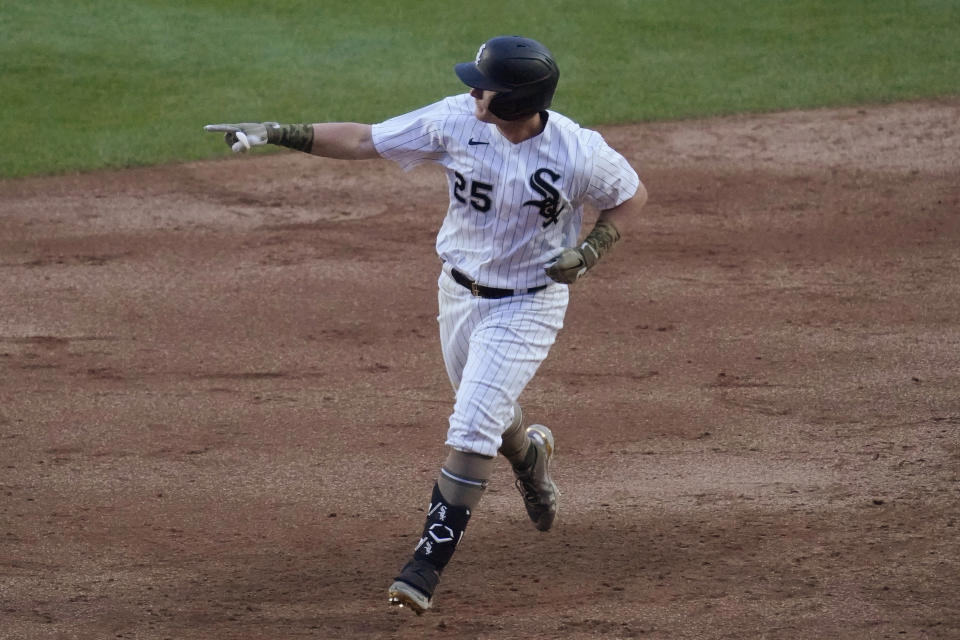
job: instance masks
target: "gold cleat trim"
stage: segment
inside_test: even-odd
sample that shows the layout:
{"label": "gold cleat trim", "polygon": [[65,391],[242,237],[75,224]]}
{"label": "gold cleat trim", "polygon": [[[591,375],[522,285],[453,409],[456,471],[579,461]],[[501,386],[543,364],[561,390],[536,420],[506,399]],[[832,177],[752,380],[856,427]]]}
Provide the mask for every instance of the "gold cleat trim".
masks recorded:
{"label": "gold cleat trim", "polygon": [[420,602],[413,594],[392,586],[388,593],[388,604],[400,607],[406,607],[410,609],[419,616],[423,614],[431,605],[430,600],[426,600],[425,604]]}

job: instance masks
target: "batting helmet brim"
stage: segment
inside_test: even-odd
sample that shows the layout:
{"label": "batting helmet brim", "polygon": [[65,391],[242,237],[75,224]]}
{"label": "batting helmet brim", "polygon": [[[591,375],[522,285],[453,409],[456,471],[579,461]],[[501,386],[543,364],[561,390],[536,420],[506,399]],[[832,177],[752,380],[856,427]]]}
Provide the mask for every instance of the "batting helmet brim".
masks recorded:
{"label": "batting helmet brim", "polygon": [[455,72],[462,82],[469,87],[484,90],[499,92],[506,92],[511,90],[511,88],[494,82],[480,71],[475,62],[457,63],[454,67]]}

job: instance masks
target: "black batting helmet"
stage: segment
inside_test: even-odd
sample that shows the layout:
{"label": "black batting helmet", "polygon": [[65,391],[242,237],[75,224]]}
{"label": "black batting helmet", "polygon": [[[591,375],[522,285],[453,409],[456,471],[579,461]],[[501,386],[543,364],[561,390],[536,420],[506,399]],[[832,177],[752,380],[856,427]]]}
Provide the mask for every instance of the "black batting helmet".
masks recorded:
{"label": "black batting helmet", "polygon": [[519,36],[499,36],[489,40],[481,46],[474,61],[456,64],[454,68],[457,75],[469,87],[498,92],[490,104],[490,112],[504,120],[516,120],[536,113],[549,107],[559,79],[559,70],[549,50],[537,41]]}

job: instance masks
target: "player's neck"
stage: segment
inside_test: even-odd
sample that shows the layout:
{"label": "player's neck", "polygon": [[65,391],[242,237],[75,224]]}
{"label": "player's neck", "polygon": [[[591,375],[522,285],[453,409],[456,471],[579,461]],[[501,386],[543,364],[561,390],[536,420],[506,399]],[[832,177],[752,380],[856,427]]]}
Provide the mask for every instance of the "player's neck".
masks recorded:
{"label": "player's neck", "polygon": [[518,144],[524,141],[539,135],[543,130],[545,126],[545,121],[539,112],[523,119],[512,121],[508,121],[500,120],[496,125],[503,136],[509,141],[514,144]]}

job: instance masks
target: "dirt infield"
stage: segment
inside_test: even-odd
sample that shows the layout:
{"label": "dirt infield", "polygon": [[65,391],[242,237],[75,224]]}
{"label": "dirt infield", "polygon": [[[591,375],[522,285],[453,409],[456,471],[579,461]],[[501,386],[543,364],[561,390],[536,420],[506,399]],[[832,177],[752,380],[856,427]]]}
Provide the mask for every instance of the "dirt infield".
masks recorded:
{"label": "dirt infield", "polygon": [[594,274],[574,287],[565,330],[522,400],[531,419],[551,425],[559,440],[555,477],[563,492],[559,524],[545,535],[529,525],[504,461],[441,585],[434,610],[421,617],[385,606],[385,589],[413,547],[439,463],[452,394],[443,370],[435,323],[438,263],[431,247],[445,208],[443,178],[435,167],[404,174],[387,162],[331,162],[293,152],[140,170],[0,182],[0,639],[559,638],[744,638],[795,639],[960,638],[960,100],[603,128],[602,132],[637,165],[651,195],[640,232],[626,239]]}

